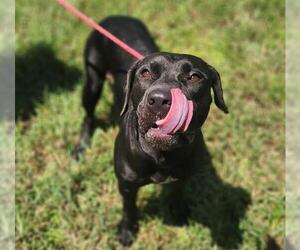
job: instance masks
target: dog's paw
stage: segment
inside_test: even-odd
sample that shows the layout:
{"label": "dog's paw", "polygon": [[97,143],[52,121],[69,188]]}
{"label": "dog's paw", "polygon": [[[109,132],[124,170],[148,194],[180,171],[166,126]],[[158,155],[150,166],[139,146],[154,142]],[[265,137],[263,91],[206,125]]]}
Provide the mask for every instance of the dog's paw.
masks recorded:
{"label": "dog's paw", "polygon": [[124,246],[131,246],[134,241],[135,240],[138,229],[137,225],[129,228],[129,227],[124,224],[126,223],[121,222],[120,223],[118,226],[118,241]]}
{"label": "dog's paw", "polygon": [[78,146],[77,144],[71,154],[73,160],[78,161],[79,161],[80,157],[83,153],[85,151],[85,147],[84,147],[80,144],[78,144]]}

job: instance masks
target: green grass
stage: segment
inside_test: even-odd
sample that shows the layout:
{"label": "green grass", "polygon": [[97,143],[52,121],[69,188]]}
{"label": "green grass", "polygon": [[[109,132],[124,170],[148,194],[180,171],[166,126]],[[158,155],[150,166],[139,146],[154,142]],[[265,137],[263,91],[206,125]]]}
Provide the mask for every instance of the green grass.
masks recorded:
{"label": "green grass", "polygon": [[[163,51],[193,54],[202,58],[217,68],[221,75],[226,99],[231,113],[226,116],[213,106],[203,129],[216,173],[208,168],[199,182],[191,183],[187,195],[193,199],[190,225],[186,227],[175,227],[164,222],[165,215],[164,187],[152,185],[143,188],[139,194],[138,204],[141,214],[139,235],[131,249],[277,249],[283,247],[284,229],[284,1],[277,0],[267,1],[251,0],[167,1],[71,1],[83,11],[96,20],[112,14],[126,14],[140,18],[146,23]],[[80,162],[75,164],[70,158],[70,153],[78,138],[83,112],[80,102],[80,95],[83,83],[83,73],[82,52],[89,28],[52,1],[16,0],[16,7],[16,120],[16,249],[122,249],[116,240],[116,226],[121,216],[121,200],[117,191],[112,162],[114,141],[118,128],[111,125],[106,131],[99,129],[95,132],[92,146]],[[106,119],[113,98],[107,84],[103,96],[97,108],[97,115]]]}

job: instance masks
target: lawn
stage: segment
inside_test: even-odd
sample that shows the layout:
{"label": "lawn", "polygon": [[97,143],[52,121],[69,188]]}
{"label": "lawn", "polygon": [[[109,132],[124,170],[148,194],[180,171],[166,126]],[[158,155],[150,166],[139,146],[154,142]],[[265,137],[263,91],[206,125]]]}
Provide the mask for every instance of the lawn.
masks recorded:
{"label": "lawn", "polygon": [[[164,186],[148,185],[139,192],[138,204],[140,212],[140,232],[131,249],[193,249],[197,250],[216,249],[282,249],[284,236],[284,0],[243,0],[177,1],[173,0],[157,1],[146,0],[106,1],[87,1],[80,0],[71,2],[94,19],[98,20],[112,14],[124,14],[140,18],[146,23],[162,51],[194,54],[202,58],[218,69],[222,78],[224,91],[230,113],[226,116],[213,105],[208,119],[202,129],[212,158],[212,164],[205,168],[200,180],[190,182],[186,195],[192,199],[190,225],[182,228],[165,223],[166,211]],[[78,163],[71,160],[70,154],[78,138],[83,114],[80,97],[84,78],[83,74],[82,51],[90,29],[52,1],[26,0],[16,0],[16,245],[16,249],[123,249],[116,240],[116,226],[121,216],[121,200],[117,191],[112,162],[114,141],[118,128],[112,125],[105,130],[97,129],[93,139],[92,146]],[[97,108],[97,116],[108,120],[112,97],[110,86],[106,84],[103,96]]]}

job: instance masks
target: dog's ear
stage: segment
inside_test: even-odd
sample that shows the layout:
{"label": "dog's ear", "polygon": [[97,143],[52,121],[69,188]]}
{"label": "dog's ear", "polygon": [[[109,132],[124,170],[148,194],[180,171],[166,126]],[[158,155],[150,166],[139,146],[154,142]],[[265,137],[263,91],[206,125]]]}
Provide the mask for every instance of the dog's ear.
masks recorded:
{"label": "dog's ear", "polygon": [[223,111],[225,113],[229,113],[228,109],[225,103],[223,96],[223,91],[221,83],[221,79],[219,73],[211,66],[209,66],[211,71],[212,79],[212,87],[214,94],[214,101],[217,107]]}
{"label": "dog's ear", "polygon": [[130,96],[135,75],[137,67],[138,67],[139,61],[139,60],[132,65],[127,74],[127,80],[126,84],[124,88],[125,97],[123,107],[121,112],[120,115],[121,116],[127,111],[129,103]]}

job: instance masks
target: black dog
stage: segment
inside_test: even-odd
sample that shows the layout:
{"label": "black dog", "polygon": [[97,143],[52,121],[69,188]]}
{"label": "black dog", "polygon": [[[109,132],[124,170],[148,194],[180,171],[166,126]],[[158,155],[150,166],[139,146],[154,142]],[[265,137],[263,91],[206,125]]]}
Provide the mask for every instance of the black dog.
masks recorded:
{"label": "black dog", "polygon": [[[124,245],[130,245],[138,229],[137,216],[136,198],[139,187],[151,183],[160,183],[171,181],[172,189],[170,196],[170,212],[178,224],[187,224],[187,207],[183,198],[183,190],[186,182],[201,166],[200,156],[203,148],[203,140],[200,128],[207,117],[212,100],[211,93],[212,88],[216,105],[224,112],[228,112],[224,101],[220,78],[216,70],[201,59],[191,55],[178,54],[159,52],[146,27],[139,21],[132,18],[119,16],[106,18],[100,24],[122,40],[145,56],[143,60],[138,61],[101,35],[95,31],[91,33],[86,45],[84,56],[86,75],[86,80],[83,93],[83,104],[86,114],[82,129],[81,139],[74,152],[73,156],[76,158],[90,142],[95,126],[94,110],[101,93],[106,74],[110,71],[114,80],[114,95],[116,108],[121,114],[120,130],[115,143],[114,161],[115,165],[115,172],[118,179],[119,190],[123,199],[123,217],[119,227],[119,240]],[[191,100],[193,114],[191,122],[186,123],[187,128],[174,130],[173,133],[163,133],[157,124],[158,120],[164,118],[168,113],[172,104],[171,89],[177,89],[182,95],[181,99]]]}

